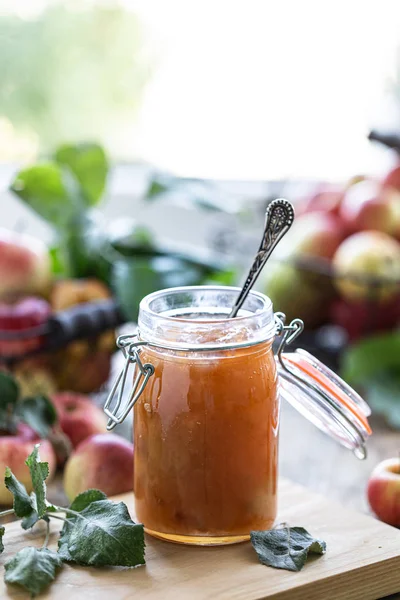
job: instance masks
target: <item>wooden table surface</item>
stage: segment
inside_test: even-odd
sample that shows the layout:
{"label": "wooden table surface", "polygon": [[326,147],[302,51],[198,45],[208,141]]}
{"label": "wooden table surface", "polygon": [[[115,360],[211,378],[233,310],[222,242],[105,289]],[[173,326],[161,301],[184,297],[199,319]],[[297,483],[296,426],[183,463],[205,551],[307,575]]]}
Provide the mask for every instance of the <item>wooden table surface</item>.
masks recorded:
{"label": "wooden table surface", "polygon": [[[400,433],[389,429],[383,422],[376,419],[370,421],[374,432],[368,443],[368,455],[366,460],[360,461],[348,450],[344,448],[321,432],[293,409],[289,404],[283,402],[281,417],[280,442],[280,474],[315,491],[320,493],[333,500],[337,500],[345,506],[365,513],[369,512],[365,491],[368,478],[374,466],[383,459],[398,455],[400,448]],[[49,500],[62,505],[66,501],[63,493],[61,478],[57,477],[48,487]],[[400,598],[400,593],[390,599]]]}

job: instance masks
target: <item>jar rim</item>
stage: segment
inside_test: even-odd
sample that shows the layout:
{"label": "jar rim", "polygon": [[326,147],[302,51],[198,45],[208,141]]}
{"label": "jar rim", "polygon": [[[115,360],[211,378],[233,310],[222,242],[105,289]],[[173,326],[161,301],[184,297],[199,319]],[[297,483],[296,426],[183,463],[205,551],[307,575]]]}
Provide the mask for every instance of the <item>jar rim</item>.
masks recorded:
{"label": "jar rim", "polygon": [[[164,340],[163,327],[166,332],[170,328],[183,332],[185,328],[194,325],[198,327],[221,326],[227,329],[233,326],[244,328],[248,325],[249,339],[242,343],[234,342],[233,346],[249,346],[269,340],[274,337],[276,329],[272,302],[270,298],[260,292],[251,290],[243,308],[234,319],[227,319],[236,298],[240,291],[239,287],[212,285],[185,286],[160,290],[145,296],[140,303],[138,324],[141,339],[153,342]],[[215,349],[227,347],[227,343],[223,341],[208,342],[206,330],[204,336],[200,336],[196,343],[188,341],[176,341],[176,347],[190,346],[194,348],[206,345]],[[194,298],[198,295],[197,303],[190,304],[189,300]],[[201,319],[197,316],[186,317],[188,310],[190,315],[202,315]],[[186,293],[188,301],[186,305],[184,300]],[[159,328],[157,333],[155,325]]]}

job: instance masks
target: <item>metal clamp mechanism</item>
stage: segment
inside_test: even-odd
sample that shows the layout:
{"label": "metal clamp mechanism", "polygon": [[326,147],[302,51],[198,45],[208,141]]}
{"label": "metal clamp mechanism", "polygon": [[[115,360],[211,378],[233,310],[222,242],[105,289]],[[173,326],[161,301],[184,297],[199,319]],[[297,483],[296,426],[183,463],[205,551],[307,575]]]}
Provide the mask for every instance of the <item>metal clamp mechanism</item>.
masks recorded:
{"label": "metal clamp mechanism", "polygon": [[296,319],[292,320],[290,324],[286,326],[285,323],[286,319],[286,315],[281,312],[276,312],[274,315],[276,327],[276,336],[282,335],[282,337],[277,351],[277,355],[282,365],[281,354],[287,345],[291,344],[304,330],[304,322],[300,319]]}
{"label": "metal clamp mechanism", "polygon": [[354,453],[358,458],[362,459],[366,458],[365,437],[355,425],[352,418],[346,412],[342,407],[337,405],[330,397],[324,389],[289,367],[287,363],[283,359],[282,354],[287,346],[303,332],[304,324],[301,319],[294,319],[287,327],[285,324],[286,317],[284,313],[275,312],[276,334],[277,336],[281,335],[282,337],[277,350],[276,355],[282,369],[281,376],[290,380],[294,378],[298,384],[306,393],[311,391],[320,395],[331,408],[339,413],[340,418],[332,417],[342,426],[340,419],[346,422],[347,430],[352,433],[353,438],[356,442],[356,446]]}
{"label": "metal clamp mechanism", "polygon": [[[118,424],[122,423],[142,393],[149,379],[154,374],[154,366],[149,363],[143,364],[140,358],[141,346],[147,343],[137,340],[137,336],[122,335],[117,340],[117,345],[122,351],[125,357],[125,364],[118,376],[108,396],[104,406],[104,412],[109,418],[107,425],[107,430],[111,430]],[[133,386],[128,398],[120,411],[120,409],[123,399],[123,395],[130,364],[134,365],[133,377],[134,376]],[[113,408],[110,407],[117,392],[119,393],[115,404]]]}

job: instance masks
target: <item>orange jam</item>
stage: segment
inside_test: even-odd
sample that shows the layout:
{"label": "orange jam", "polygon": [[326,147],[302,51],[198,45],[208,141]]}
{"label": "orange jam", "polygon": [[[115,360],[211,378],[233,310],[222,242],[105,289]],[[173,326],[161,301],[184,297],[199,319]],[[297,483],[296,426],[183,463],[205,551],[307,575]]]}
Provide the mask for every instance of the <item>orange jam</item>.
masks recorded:
{"label": "orange jam", "polygon": [[[270,528],[276,518],[279,403],[276,368],[270,339],[244,348],[199,350],[168,350],[157,347],[144,346],[141,355],[142,362],[154,364],[155,371],[134,408],[134,442],[135,446],[134,487],[137,517],[144,525],[147,532],[159,538],[190,544],[215,544],[232,543],[248,539],[250,531]],[[210,323],[209,340],[218,341],[219,331]],[[202,341],[207,346],[207,335]]]}

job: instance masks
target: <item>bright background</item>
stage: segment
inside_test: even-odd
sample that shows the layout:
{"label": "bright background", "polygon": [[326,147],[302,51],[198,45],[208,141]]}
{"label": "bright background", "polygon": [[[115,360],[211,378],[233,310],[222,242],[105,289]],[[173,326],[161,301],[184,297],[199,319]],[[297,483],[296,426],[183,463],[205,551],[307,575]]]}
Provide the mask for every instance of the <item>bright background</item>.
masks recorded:
{"label": "bright background", "polygon": [[100,1],[2,0],[0,6],[0,159],[6,162],[25,161],[63,141],[97,136],[118,160],[143,160],[182,175],[243,179],[270,179],[292,177],[314,177],[341,179],[358,172],[380,172],[390,160],[389,155],[371,145],[365,138],[371,126],[400,124],[395,90],[399,69],[397,60],[400,37],[400,2],[394,0],[373,1],[263,0],[150,0]]}

